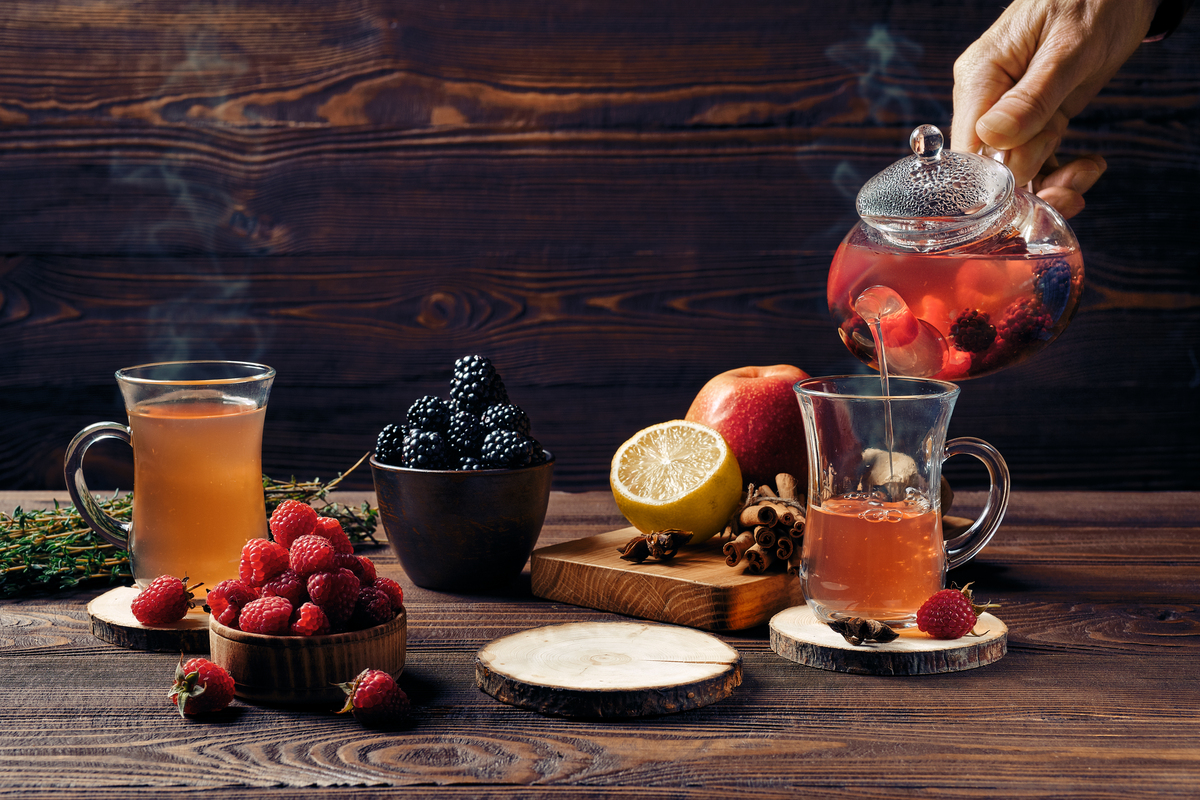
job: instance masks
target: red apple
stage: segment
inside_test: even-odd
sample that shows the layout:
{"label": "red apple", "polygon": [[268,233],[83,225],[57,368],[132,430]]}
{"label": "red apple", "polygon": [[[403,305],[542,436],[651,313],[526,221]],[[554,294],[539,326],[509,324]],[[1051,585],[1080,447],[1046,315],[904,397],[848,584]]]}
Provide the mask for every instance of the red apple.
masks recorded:
{"label": "red apple", "polygon": [[707,382],[691,404],[685,419],[705,424],[719,431],[734,453],[746,482],[775,485],[775,476],[783,471],[792,474],[801,488],[807,484],[807,455],[803,419],[793,384],[809,377],[802,369],[789,365],[781,364],[767,367],[751,366],[738,368],[719,374]]}

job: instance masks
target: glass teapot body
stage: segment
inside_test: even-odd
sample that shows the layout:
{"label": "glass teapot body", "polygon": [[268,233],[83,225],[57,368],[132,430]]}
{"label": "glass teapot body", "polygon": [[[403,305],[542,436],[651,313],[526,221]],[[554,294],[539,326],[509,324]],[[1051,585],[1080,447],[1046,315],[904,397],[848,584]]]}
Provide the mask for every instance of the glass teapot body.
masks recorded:
{"label": "glass teapot body", "polygon": [[[1011,172],[996,162],[1009,181],[986,210],[981,203],[970,209],[976,218],[967,225],[963,217],[886,217],[881,225],[860,193],[859,210],[864,219],[855,225],[839,246],[831,264],[827,289],[830,312],[848,349],[863,362],[878,369],[875,341],[862,313],[879,319],[878,330],[885,346],[888,370],[892,374],[957,381],[987,374],[1024,361],[1045,347],[1065,329],[1077,309],[1083,285],[1083,262],[1076,237],[1061,216],[1039,197],[1011,186]],[[937,235],[952,228],[952,237]]]}

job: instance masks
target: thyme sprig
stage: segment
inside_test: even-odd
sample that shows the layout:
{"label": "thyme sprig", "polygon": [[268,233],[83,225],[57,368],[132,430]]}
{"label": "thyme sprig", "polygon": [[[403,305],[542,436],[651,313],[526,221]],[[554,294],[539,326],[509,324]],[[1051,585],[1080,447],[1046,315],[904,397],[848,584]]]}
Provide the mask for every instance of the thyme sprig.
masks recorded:
{"label": "thyme sprig", "polygon": [[[106,580],[115,583],[131,577],[128,552],[109,543],[88,527],[73,505],[61,505],[55,500],[53,508],[27,510],[17,507],[11,515],[0,510],[0,598],[36,591],[57,591],[77,586],[85,582]],[[326,484],[319,479],[278,481],[263,475],[263,485],[268,516],[283,500],[292,499],[311,504],[321,516],[337,518],[352,541],[377,543],[374,536],[379,511],[366,502],[357,507],[331,502],[327,495],[367,459],[365,455],[354,466]],[[127,521],[132,513],[132,493],[118,494],[97,501],[102,509],[118,520]]]}

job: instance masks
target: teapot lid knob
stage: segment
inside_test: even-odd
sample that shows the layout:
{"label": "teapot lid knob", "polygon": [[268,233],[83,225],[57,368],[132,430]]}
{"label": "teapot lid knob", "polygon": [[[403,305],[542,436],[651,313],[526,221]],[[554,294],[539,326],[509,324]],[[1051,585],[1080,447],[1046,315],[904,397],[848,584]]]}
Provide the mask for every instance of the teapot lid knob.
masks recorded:
{"label": "teapot lid knob", "polygon": [[936,126],[928,124],[923,124],[914,129],[910,137],[910,146],[914,154],[924,163],[931,163],[940,159],[942,149],[944,145],[944,136]]}

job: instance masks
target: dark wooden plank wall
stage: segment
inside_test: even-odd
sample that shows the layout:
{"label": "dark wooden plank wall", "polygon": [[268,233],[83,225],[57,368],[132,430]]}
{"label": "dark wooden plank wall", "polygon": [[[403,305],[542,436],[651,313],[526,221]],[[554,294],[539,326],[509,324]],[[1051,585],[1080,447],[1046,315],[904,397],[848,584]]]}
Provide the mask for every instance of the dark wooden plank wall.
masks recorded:
{"label": "dark wooden plank wall", "polygon": [[[952,60],[1000,13],[1001,2],[855,3],[601,0],[593,3],[358,0],[209,2],[89,0],[9,0],[0,25],[0,484],[11,489],[60,486],[64,444],[86,422],[123,417],[112,374],[119,367],[160,359],[214,357],[262,360],[280,370],[268,417],[264,466],[270,473],[330,476],[371,447],[376,432],[422,393],[444,393],[452,359],[475,351],[492,356],[547,447],[559,453],[558,489],[602,488],[615,446],[645,424],[680,416],[708,376],[739,365],[790,362],[814,374],[854,370],[824,310],[824,281],[831,252],[855,219],[852,198],[862,180],[904,153],[910,127],[926,121],[949,126]],[[1200,488],[1193,455],[1200,444],[1200,230],[1200,15],[1194,14],[1171,40],[1141,49],[1076,125],[1063,150],[1101,152],[1111,167],[1074,226],[1086,252],[1088,285],[1082,310],[1062,340],[1031,363],[966,385],[951,432],[984,437],[1002,449],[1023,488]],[[129,457],[114,445],[89,461],[93,486],[129,486]],[[982,470],[954,460],[947,473],[963,487],[982,480]]]}

